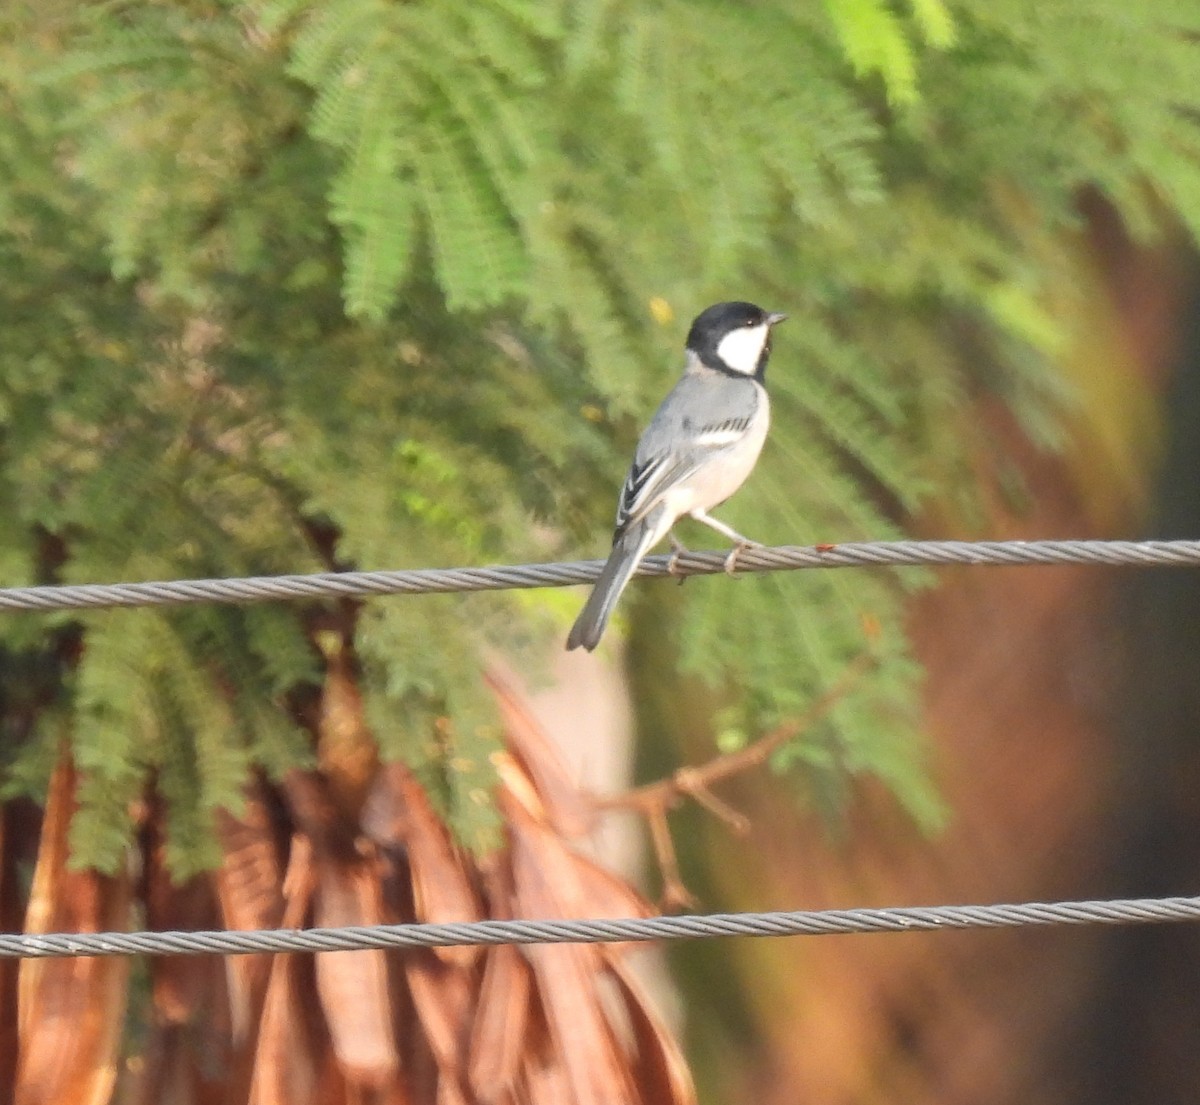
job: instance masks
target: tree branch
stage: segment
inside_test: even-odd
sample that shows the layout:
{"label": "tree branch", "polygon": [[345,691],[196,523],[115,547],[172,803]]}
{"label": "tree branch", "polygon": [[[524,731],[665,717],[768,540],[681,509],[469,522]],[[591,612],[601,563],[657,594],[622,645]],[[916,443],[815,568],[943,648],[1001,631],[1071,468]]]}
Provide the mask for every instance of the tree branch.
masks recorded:
{"label": "tree branch", "polygon": [[712,785],[762,765],[779,748],[823,719],[861,680],[877,663],[877,656],[868,649],[849,664],[835,682],[798,717],[783,723],[761,738],[737,750],[719,755],[700,765],[681,767],[666,778],[615,795],[596,798],[596,806],[600,811],[623,810],[633,811],[646,819],[663,880],[663,906],[676,908],[694,905],[695,900],[683,883],[666,815],[686,798],[691,798],[740,835],[748,834],[751,826],[747,818],[711,792]]}

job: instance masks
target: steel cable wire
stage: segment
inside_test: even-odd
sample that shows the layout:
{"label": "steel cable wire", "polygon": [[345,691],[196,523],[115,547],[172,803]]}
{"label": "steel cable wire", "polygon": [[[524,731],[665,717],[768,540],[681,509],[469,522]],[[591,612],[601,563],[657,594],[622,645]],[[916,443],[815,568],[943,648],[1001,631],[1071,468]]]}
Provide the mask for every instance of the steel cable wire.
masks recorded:
{"label": "steel cable wire", "polygon": [[[440,593],[554,587],[589,583],[599,575],[603,560],[497,566],[327,573],[235,578],[0,588],[0,611],[34,611],[220,603],[238,604],[318,598]],[[1045,540],[992,542],[932,541],[857,542],[834,545],[751,547],[738,554],[737,573],[818,568],[975,565],[1014,566],[1073,564],[1152,567],[1200,566],[1200,540],[1150,541]],[[682,553],[673,569],[678,577],[721,573],[728,551]],[[670,555],[648,556],[637,572],[644,577],[672,574]]]}
{"label": "steel cable wire", "polygon": [[82,956],[241,954],[284,952],[326,952],[372,949],[402,949],[486,945],[627,942],[745,936],[791,936],[959,930],[985,928],[1069,925],[1159,923],[1200,920],[1200,897],[1067,902],[759,912],[607,919],[531,920],[490,920],[443,924],[425,923],[284,930],[0,934],[0,958],[38,958]]}

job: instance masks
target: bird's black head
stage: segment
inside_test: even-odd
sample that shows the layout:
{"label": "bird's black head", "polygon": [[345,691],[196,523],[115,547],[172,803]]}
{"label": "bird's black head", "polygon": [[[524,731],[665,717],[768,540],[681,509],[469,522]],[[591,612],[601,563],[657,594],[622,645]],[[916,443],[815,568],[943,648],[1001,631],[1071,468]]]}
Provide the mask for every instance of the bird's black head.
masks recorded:
{"label": "bird's black head", "polygon": [[717,304],[706,309],[693,321],[685,346],[707,366],[727,374],[749,376],[762,381],[771,349],[771,328],[785,319],[786,315],[768,312],[749,302],[734,301]]}

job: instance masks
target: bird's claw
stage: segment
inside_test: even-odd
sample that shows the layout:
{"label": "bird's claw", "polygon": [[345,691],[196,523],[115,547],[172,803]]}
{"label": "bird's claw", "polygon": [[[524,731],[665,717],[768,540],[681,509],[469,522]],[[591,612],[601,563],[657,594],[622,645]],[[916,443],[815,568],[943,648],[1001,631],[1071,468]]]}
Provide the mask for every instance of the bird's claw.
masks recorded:
{"label": "bird's claw", "polygon": [[688,550],[678,539],[671,535],[672,552],[668,561],[667,568],[668,574],[677,580],[679,585],[683,584],[687,577],[679,569],[679,559],[682,554],[686,554]]}
{"label": "bird's claw", "polygon": [[735,577],[737,561],[742,552],[748,549],[753,548],[760,547],[757,542],[744,541],[738,544],[732,549],[726,557],[723,564],[723,569],[728,576]]}

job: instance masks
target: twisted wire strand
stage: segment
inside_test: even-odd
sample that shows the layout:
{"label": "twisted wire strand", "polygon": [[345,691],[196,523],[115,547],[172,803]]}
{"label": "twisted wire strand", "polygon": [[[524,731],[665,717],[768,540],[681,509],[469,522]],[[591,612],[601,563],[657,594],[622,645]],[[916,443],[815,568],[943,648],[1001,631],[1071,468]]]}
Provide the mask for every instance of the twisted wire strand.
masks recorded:
{"label": "twisted wire strand", "polygon": [[[0,588],[0,610],[31,611],[221,603],[237,604],[325,597],[357,597],[555,587],[589,583],[599,575],[603,560],[497,566],[307,574],[239,578]],[[740,573],[816,568],[975,565],[1007,566],[1068,564],[1152,567],[1200,566],[1200,540],[1151,541],[1044,540],[995,542],[931,541],[856,542],[835,545],[751,547],[739,552],[735,568]],[[727,550],[681,553],[672,572],[670,555],[649,556],[638,569],[639,576],[692,576],[723,572]]]}
{"label": "twisted wire strand", "polygon": [[760,912],[619,919],[563,920],[492,920],[444,924],[423,923],[288,930],[121,932],[70,934],[0,934],[0,958],[96,957],[100,956],[238,954],[282,952],[326,952],[372,949],[401,949],[509,944],[601,943],[746,936],[794,936],[1062,925],[1163,923],[1200,919],[1200,896],[1098,901]]}

